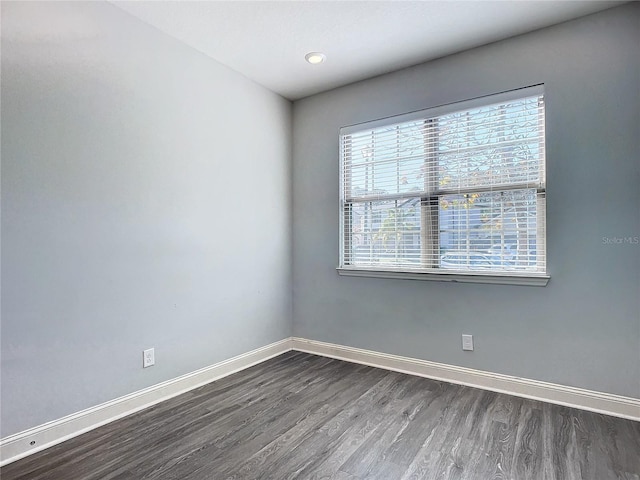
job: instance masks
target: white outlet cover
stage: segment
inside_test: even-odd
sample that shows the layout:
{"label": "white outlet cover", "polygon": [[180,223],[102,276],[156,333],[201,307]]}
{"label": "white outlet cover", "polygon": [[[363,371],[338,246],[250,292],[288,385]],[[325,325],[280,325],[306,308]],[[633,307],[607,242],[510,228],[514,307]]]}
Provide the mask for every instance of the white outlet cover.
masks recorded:
{"label": "white outlet cover", "polygon": [[472,351],[474,350],[473,343],[473,336],[464,334],[462,336],[462,349],[466,351]]}
{"label": "white outlet cover", "polygon": [[143,351],[143,368],[146,368],[154,365],[155,363],[155,355],[154,348],[152,348]]}

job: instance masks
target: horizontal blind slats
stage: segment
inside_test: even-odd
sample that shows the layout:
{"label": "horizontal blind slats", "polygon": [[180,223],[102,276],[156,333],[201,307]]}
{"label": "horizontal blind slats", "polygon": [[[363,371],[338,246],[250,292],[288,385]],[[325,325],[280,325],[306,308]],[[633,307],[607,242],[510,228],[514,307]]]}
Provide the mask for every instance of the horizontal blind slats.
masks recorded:
{"label": "horizontal blind slats", "polygon": [[357,130],[341,135],[341,216],[345,234],[341,241],[341,265],[389,268],[417,268],[422,270],[513,271],[546,272],[544,212],[546,207],[544,161],[544,103],[542,94],[490,105],[395,123]]}

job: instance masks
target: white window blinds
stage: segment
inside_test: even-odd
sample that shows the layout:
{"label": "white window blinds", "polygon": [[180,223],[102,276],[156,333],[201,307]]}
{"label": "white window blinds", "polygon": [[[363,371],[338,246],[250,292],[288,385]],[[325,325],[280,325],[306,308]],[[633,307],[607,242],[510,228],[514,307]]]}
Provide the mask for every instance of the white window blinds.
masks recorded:
{"label": "white window blinds", "polygon": [[463,273],[519,275],[546,274],[545,239],[545,143],[544,100],[542,86],[537,86],[344,128],[340,132],[341,181],[341,268],[439,273]]}

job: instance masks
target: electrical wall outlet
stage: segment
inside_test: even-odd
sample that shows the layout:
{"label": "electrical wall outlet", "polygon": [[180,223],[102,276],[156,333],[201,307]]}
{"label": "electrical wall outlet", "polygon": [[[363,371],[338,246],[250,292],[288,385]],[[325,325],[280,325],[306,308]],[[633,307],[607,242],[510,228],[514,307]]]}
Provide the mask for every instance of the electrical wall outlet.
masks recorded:
{"label": "electrical wall outlet", "polygon": [[473,335],[463,334],[462,337],[462,349],[465,351],[472,351],[474,350],[473,341]]}
{"label": "electrical wall outlet", "polygon": [[155,363],[155,355],[154,348],[149,348],[151,349],[144,350],[143,353],[143,368],[146,368],[154,365]]}

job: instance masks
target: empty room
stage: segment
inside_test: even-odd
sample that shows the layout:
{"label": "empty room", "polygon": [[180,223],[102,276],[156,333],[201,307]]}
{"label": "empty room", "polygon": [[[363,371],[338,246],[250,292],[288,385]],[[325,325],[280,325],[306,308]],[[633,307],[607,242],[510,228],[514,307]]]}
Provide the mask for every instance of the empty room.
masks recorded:
{"label": "empty room", "polygon": [[0,70],[1,197],[0,470],[1,480],[258,480],[262,479],[389,480],[640,480],[640,3],[615,1],[1,1]]}

